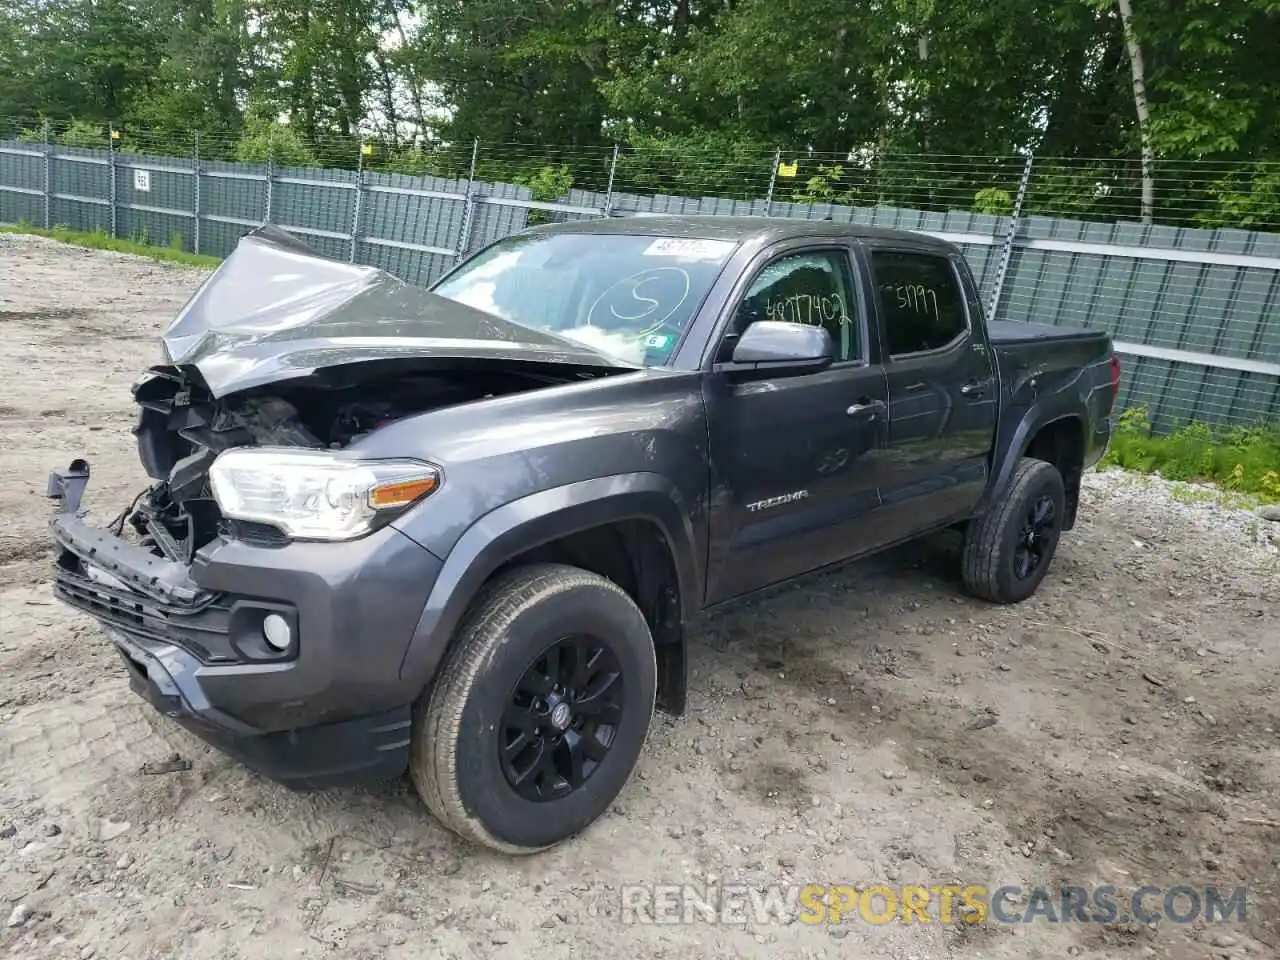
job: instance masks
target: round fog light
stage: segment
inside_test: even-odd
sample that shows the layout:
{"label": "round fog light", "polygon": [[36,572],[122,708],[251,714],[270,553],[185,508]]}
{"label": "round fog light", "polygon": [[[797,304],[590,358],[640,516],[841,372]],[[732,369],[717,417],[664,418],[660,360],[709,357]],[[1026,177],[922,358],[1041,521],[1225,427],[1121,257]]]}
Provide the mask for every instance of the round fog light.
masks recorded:
{"label": "round fog light", "polygon": [[263,635],[267,643],[276,650],[284,651],[288,649],[292,642],[291,629],[288,622],[284,617],[273,613],[266,616],[263,621],[262,626]]}

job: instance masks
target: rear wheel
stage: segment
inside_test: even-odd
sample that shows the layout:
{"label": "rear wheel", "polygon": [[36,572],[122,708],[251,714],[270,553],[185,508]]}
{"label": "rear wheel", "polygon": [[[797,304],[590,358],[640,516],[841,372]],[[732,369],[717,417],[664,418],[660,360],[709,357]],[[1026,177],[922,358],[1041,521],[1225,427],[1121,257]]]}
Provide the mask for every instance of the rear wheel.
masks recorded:
{"label": "rear wheel", "polygon": [[646,620],[629,596],[610,580],[575,567],[543,564],[518,568],[496,578],[482,592],[460,626],[457,642],[447,657],[436,684],[415,713],[410,773],[430,812],[454,832],[492,848],[512,853],[533,853],[580,832],[606,810],[629,778],[646,737],[654,706],[656,670],[653,642]]}
{"label": "rear wheel", "polygon": [[967,589],[980,598],[999,603],[1017,603],[1033,594],[1047,573],[1058,544],[1066,504],[1064,483],[1058,468],[1045,461],[1024,457],[1018,465],[1004,499],[995,508],[969,524],[966,530],[962,555],[962,578]]}

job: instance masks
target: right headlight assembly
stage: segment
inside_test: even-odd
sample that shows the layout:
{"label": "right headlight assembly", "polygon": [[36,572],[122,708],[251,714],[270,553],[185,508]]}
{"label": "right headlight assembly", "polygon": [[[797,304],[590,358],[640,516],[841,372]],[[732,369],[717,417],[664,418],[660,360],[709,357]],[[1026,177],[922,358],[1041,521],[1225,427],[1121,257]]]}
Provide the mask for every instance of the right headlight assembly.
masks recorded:
{"label": "right headlight assembly", "polygon": [[249,447],[226,450],[216,457],[209,474],[214,497],[224,517],[274,526],[293,539],[337,541],[354,539],[371,532],[382,517],[399,511],[436,491],[441,480],[438,468],[414,459],[364,460],[338,452],[274,447]]}

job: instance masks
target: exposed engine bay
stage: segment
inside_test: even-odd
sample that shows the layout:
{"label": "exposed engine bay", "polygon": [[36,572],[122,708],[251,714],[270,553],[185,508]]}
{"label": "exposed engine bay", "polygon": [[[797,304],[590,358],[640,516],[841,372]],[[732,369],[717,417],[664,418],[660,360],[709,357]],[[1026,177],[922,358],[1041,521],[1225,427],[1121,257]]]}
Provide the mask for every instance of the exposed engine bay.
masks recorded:
{"label": "exposed engine bay", "polygon": [[233,447],[276,446],[339,450],[400,419],[442,408],[561,383],[591,375],[570,368],[553,372],[521,363],[480,368],[376,375],[372,366],[348,368],[349,380],[340,369],[216,399],[198,383],[199,377],[176,367],[157,368],[134,390],[141,412],[134,431],[143,468],[156,481],[116,520],[117,533],[128,523],[137,533],[141,543],[167,559],[190,563],[196,551],[223,532],[254,540],[278,540],[279,532],[256,524],[235,523],[222,517],[210,489],[209,470],[218,454]]}
{"label": "exposed engine bay", "polygon": [[[214,498],[210,470],[219,454],[237,447],[283,447],[321,451],[342,450],[396,421],[442,408],[635,369],[576,341],[511,323],[498,316],[408,284],[377,268],[328,260],[277,227],[265,226],[249,233],[191,297],[163,335],[165,366],[153,367],[133,391],[141,411],[135,431],[141,463],[154,482],[112,525],[118,537],[128,524],[144,547],[173,562],[191,563],[197,551],[220,535],[277,542],[286,536],[280,526],[225,517]],[[280,474],[251,481],[259,485],[252,496],[281,494]],[[328,485],[298,497],[330,496]]]}

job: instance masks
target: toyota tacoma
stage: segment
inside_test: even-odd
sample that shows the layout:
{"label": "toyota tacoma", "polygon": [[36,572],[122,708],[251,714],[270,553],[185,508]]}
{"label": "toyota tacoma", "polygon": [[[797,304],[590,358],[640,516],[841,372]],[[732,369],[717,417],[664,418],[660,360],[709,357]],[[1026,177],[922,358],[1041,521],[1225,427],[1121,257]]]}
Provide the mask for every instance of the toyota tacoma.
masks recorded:
{"label": "toyota tacoma", "polygon": [[968,592],[994,603],[1017,603],[1035,592],[1077,513],[1082,475],[1108,445],[1120,366],[1105,332],[986,320],[971,270],[956,246],[926,235],[823,222],[756,218],[648,217],[547,224],[495,242],[424,290],[373,267],[330,261],[275,226],[254,230],[194,293],[163,334],[163,360],[135,383],[137,453],[151,482],[111,524],[91,525],[81,509],[90,466],[81,458],[49,476],[57,597],[105,625],[137,692],[175,720],[263,775],[301,790],[409,774],[429,811],[456,833],[503,852],[537,852],[581,831],[607,808],[635,768],[655,707],[680,715],[686,700],[686,625],[704,610],[807,573],[951,527],[963,536],[960,577]]}

